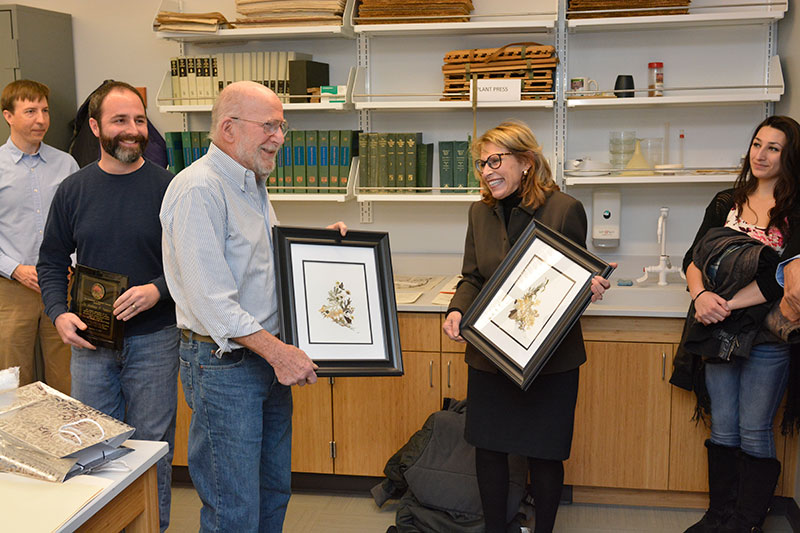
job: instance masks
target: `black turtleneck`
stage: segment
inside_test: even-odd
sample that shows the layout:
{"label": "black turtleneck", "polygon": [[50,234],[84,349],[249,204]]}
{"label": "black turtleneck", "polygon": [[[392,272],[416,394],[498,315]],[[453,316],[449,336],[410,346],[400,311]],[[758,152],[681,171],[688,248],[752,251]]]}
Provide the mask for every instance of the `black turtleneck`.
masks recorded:
{"label": "black turtleneck", "polygon": [[519,189],[505,198],[499,200],[502,207],[503,215],[506,229],[508,227],[512,210],[520,204],[522,199],[519,193]]}

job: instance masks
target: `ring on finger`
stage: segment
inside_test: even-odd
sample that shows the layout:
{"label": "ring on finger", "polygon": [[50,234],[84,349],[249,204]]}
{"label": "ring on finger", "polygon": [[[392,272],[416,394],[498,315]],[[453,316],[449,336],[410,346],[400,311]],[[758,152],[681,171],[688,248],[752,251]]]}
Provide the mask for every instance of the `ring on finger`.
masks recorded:
{"label": "ring on finger", "polygon": [[134,310],[135,311],[137,307],[135,303],[134,302],[131,306],[132,310]]}

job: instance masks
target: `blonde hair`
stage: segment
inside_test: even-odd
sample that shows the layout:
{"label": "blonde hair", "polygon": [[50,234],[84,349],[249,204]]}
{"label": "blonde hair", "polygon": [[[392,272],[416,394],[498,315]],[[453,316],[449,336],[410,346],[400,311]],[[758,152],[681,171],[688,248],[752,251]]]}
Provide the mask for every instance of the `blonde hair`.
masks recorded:
{"label": "blonde hair", "polygon": [[[519,191],[522,205],[529,206],[535,209],[541,206],[545,202],[547,193],[559,189],[553,178],[551,169],[543,154],[540,146],[530,128],[522,122],[517,120],[508,120],[487,131],[472,143],[471,148],[473,159],[478,159],[484,146],[489,142],[502,147],[519,159],[530,164],[530,171],[523,175]],[[483,202],[491,206],[495,205],[496,201],[482,175],[473,167],[481,186],[481,198]]]}

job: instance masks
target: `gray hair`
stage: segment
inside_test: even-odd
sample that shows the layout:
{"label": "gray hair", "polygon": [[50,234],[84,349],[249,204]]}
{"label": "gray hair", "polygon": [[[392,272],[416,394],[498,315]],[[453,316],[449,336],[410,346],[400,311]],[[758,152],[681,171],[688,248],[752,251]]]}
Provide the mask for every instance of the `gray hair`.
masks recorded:
{"label": "gray hair", "polygon": [[219,95],[212,108],[211,123],[208,137],[214,143],[221,121],[228,117],[237,116],[241,115],[241,91],[237,91],[235,87],[230,89],[226,87]]}

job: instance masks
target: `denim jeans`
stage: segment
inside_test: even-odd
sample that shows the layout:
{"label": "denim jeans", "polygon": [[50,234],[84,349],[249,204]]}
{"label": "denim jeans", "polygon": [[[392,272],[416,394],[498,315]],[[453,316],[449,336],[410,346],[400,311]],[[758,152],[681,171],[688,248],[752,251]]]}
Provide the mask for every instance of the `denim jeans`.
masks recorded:
{"label": "denim jeans", "polygon": [[271,366],[263,358],[246,349],[235,350],[218,358],[214,353],[216,345],[195,340],[180,340],[180,374],[186,400],[193,413],[189,432],[188,455],[189,472],[202,503],[200,532],[256,532],[273,533],[282,531],[284,518],[291,492],[291,432],[292,400],[290,388],[279,383]]}
{"label": "denim jeans", "polygon": [[705,368],[706,384],[711,400],[711,441],[716,444],[731,447],[739,447],[749,455],[762,458],[776,458],[776,453],[772,428],[773,421],[787,385],[790,356],[789,344],[761,344],[753,347],[748,359],[734,357],[730,363],[707,364]]}
{"label": "denim jeans", "polygon": [[147,440],[168,442],[168,454],[157,462],[157,477],[161,531],[166,531],[170,518],[172,462],[174,447],[175,421],[177,404],[178,354],[179,329],[173,326],[148,334],[125,337],[122,351],[103,348],[92,350],[72,347],[71,371],[72,375],[71,395],[82,402],[136,428],[133,438]]}

